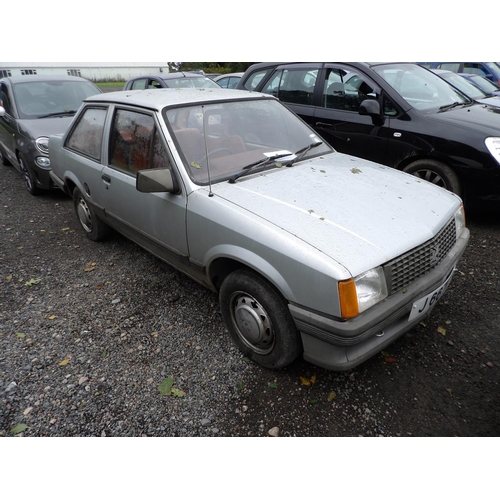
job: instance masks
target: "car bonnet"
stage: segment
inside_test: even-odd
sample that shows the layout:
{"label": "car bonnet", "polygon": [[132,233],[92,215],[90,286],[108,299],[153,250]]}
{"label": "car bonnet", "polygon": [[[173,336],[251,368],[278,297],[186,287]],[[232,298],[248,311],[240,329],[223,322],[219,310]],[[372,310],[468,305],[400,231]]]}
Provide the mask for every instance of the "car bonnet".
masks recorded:
{"label": "car bonnet", "polygon": [[338,153],[333,153],[321,158],[303,162],[290,168],[284,167],[240,178],[235,184],[221,183],[213,185],[213,193],[286,231],[293,237],[307,243],[344,266],[355,276],[371,268],[382,264],[425,242],[435,236],[456,211],[461,199],[451,193],[418,178],[374,163]]}
{"label": "car bonnet", "polygon": [[48,136],[58,134],[65,132],[73,119],[73,116],[66,116],[62,117],[54,117],[37,119],[27,120],[19,120],[19,129],[22,134],[34,138],[42,136]]}

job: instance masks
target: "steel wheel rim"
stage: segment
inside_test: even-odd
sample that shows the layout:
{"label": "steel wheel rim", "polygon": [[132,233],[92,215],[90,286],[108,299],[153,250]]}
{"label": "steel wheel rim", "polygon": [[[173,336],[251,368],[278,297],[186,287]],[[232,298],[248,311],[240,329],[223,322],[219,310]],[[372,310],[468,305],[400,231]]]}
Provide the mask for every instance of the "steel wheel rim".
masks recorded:
{"label": "steel wheel rim", "polygon": [[439,174],[432,170],[422,169],[414,172],[413,175],[414,175],[433,184],[446,189],[447,187],[445,182],[443,178]]}
{"label": "steel wheel rim", "polygon": [[20,168],[22,173],[25,184],[26,187],[29,192],[31,192],[33,188],[33,183],[28,171],[27,167],[24,164],[23,160],[20,157],[19,162]]}
{"label": "steel wheel rim", "polygon": [[229,301],[231,320],[233,325],[239,338],[243,343],[247,347],[257,354],[265,355],[270,353],[274,349],[275,337],[272,322],[267,312],[264,308],[255,298],[248,294],[240,291],[232,294]]}
{"label": "steel wheel rim", "polygon": [[85,200],[81,197],[79,197],[77,203],[77,214],[80,222],[82,226],[86,232],[91,233],[92,231],[92,215],[88,206]]}

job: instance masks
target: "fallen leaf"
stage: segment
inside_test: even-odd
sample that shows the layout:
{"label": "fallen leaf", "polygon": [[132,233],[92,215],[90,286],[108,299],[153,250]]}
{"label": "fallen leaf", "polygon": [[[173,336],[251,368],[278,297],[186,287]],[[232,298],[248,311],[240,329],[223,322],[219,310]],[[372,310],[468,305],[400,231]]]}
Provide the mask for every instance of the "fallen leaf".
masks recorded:
{"label": "fallen leaf", "polygon": [[28,426],[26,424],[22,423],[15,426],[10,432],[14,435],[18,434],[28,429]]}
{"label": "fallen leaf", "polygon": [[89,268],[84,268],[84,272],[90,272],[94,270],[96,268],[92,267],[87,267]]}
{"label": "fallen leaf", "polygon": [[300,380],[302,385],[309,386],[311,385],[311,383],[309,379],[304,377],[300,376]]}
{"label": "fallen leaf", "polygon": [[173,378],[166,378],[162,383],[158,385],[158,389],[160,393],[161,397],[162,396],[170,395],[173,384]]}
{"label": "fallen leaf", "polygon": [[173,395],[175,397],[184,397],[185,395],[186,394],[182,391],[176,388],[172,388],[171,391],[171,395]]}
{"label": "fallen leaf", "polygon": [[332,391],[329,395],[327,399],[329,403],[330,402],[337,398],[337,393],[334,391]]}
{"label": "fallen leaf", "polygon": [[22,338],[21,339],[26,337],[26,335],[24,333],[18,332],[17,331],[16,335],[18,338]]}
{"label": "fallen leaf", "polygon": [[33,278],[25,282],[25,286],[30,286],[30,287],[37,284],[42,280],[40,279],[33,279]]}
{"label": "fallen leaf", "polygon": [[446,329],[444,327],[440,326],[437,328],[437,332],[444,336],[446,335]]}
{"label": "fallen leaf", "polygon": [[270,388],[274,388],[274,389],[278,387],[278,384],[275,382],[269,382],[268,385]]}
{"label": "fallen leaf", "polygon": [[389,357],[385,357],[384,359],[386,363],[395,363],[396,361],[396,359],[392,357],[388,356]]}
{"label": "fallen leaf", "polygon": [[12,280],[12,275],[8,275],[6,278],[7,282],[8,281]]}
{"label": "fallen leaf", "polygon": [[52,315],[50,316],[46,319],[53,320],[57,318],[57,317],[56,315]]}
{"label": "fallen leaf", "polygon": [[352,168],[351,171],[353,174],[357,174],[363,172],[360,169],[356,168]]}
{"label": "fallen leaf", "polygon": [[59,366],[66,366],[70,361],[71,357],[69,354],[66,358],[59,363]]}

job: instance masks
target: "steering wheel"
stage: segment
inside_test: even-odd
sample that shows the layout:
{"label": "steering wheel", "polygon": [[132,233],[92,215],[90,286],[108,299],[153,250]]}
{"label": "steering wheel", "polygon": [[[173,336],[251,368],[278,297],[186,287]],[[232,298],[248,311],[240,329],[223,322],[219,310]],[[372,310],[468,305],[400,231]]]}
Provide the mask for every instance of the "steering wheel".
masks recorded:
{"label": "steering wheel", "polygon": [[232,154],[232,152],[230,149],[226,148],[217,148],[209,152],[208,153],[208,154],[204,156],[198,161],[196,163],[200,164],[204,162],[213,155],[220,152],[226,152],[230,154]]}

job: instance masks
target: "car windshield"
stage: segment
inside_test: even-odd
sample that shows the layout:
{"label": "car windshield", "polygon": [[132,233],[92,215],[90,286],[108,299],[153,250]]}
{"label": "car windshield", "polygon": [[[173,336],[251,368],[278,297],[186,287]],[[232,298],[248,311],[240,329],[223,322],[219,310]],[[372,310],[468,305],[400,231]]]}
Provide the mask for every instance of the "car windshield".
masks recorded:
{"label": "car windshield", "polygon": [[410,105],[419,111],[432,112],[457,104],[467,104],[471,102],[469,98],[446,82],[431,71],[416,64],[391,64],[376,66],[373,69]]}
{"label": "car windshield", "polygon": [[296,153],[306,148],[308,150],[300,160],[332,152],[332,148],[325,144],[315,145],[322,141],[310,127],[278,101],[271,99],[259,99],[257,100],[242,100],[169,109],[164,113],[164,117],[176,141],[177,148],[192,180],[201,185],[228,180],[241,173],[279,167],[296,157]]}
{"label": "car windshield", "polygon": [[166,85],[171,88],[220,88],[220,86],[211,79],[207,77],[196,77],[192,78],[188,77],[181,77],[183,78],[166,79],[165,82]]}
{"label": "car windshield", "polygon": [[498,86],[497,86],[489,80],[479,75],[468,75],[468,76],[472,82],[485,92],[489,94],[500,91]]}
{"label": "car windshield", "polygon": [[482,99],[488,96],[488,94],[476,86],[460,75],[455,73],[450,72],[442,74],[436,73],[443,78],[449,83],[460,90],[469,97],[473,99]]}
{"label": "car windshield", "polygon": [[78,110],[82,103],[82,101],[88,97],[98,94],[99,90],[91,82],[83,81],[36,81],[30,82],[17,83],[13,87],[13,91],[18,112],[21,119],[34,119],[67,114],[72,115]]}

